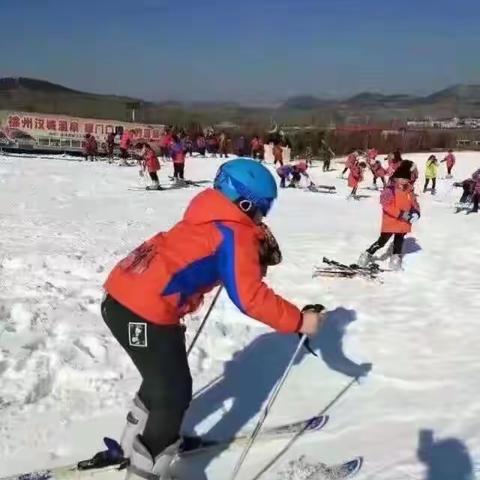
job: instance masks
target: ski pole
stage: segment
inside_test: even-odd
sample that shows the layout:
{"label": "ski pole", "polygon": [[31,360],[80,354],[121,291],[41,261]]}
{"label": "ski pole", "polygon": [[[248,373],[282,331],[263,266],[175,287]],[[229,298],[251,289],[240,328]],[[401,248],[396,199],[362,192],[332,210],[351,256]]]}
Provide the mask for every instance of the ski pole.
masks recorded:
{"label": "ski pole", "polygon": [[209,317],[217,301],[220,294],[223,289],[223,285],[221,285],[218,289],[205,315],[192,341],[187,350],[187,357],[188,357],[196,343],[201,333],[204,328]]}
{"label": "ski pole", "polygon": [[[265,474],[297,441],[301,437],[302,437],[306,430],[305,428],[295,434],[289,441],[280,451],[280,452],[273,457],[266,466],[265,465],[258,474],[251,478],[251,480],[257,480]],[[354,378],[346,385],[336,395],[317,415],[320,416],[325,414],[334,404],[338,402],[340,398],[344,396],[349,389],[356,383],[358,383],[358,377]]]}
{"label": "ski pole", "polygon": [[300,339],[288,365],[287,366],[283,375],[272,391],[269,399],[251,435],[247,444],[237,462],[233,470],[230,480],[235,480],[243,464],[261,429],[277,397],[289,374],[293,366],[296,359],[308,337],[305,333]]}

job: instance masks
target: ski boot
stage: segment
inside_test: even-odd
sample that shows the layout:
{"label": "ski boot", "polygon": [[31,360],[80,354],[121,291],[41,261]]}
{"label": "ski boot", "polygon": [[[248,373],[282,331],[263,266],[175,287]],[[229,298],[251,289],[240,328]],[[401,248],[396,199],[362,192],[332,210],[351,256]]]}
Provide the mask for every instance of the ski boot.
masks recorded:
{"label": "ski boot", "polygon": [[170,470],[171,464],[178,452],[180,440],[169,446],[154,458],[152,456],[147,448],[143,443],[139,435],[134,439],[132,453],[130,459],[130,463],[127,468],[127,472],[125,480],[173,480]]}
{"label": "ski boot", "polygon": [[153,184],[146,187],[146,190],[163,190],[163,189],[158,182],[154,182]]}
{"label": "ski boot", "polygon": [[134,398],[132,408],[128,413],[126,418],[127,422],[122,434],[120,444],[125,457],[129,458],[132,452],[133,444],[136,436],[143,433],[150,413],[137,394]]}
{"label": "ski boot", "polygon": [[357,262],[357,265],[362,268],[364,268],[368,266],[373,260],[373,256],[369,253],[366,251],[360,255],[360,256]]}
{"label": "ski boot", "polygon": [[389,268],[393,271],[397,271],[401,270],[402,266],[402,256],[398,254],[395,254],[390,257]]}

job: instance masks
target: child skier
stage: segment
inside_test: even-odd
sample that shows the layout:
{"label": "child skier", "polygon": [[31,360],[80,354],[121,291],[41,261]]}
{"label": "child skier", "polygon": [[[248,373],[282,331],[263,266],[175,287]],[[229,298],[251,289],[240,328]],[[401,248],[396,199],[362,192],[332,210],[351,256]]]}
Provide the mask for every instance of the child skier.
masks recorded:
{"label": "child skier", "polygon": [[154,151],[150,145],[145,143],[140,154],[142,158],[142,173],[147,171],[152,181],[152,185],[146,187],[147,190],[161,190],[157,173],[160,169],[160,163],[157,156]]}
{"label": "child skier", "polygon": [[363,181],[364,177],[364,172],[366,168],[366,162],[357,163],[350,167],[350,173],[348,179],[348,185],[352,190],[348,198],[356,198],[356,195],[359,184]]}
{"label": "child skier", "polygon": [[479,208],[480,192],[480,168],[472,174],[471,178],[467,179],[462,182],[463,193],[459,201],[458,208],[467,208],[472,201],[473,205],[471,212],[473,213],[477,213]]}
{"label": "child skier", "polygon": [[393,176],[396,170],[400,165],[402,161],[401,153],[399,150],[395,150],[394,152],[389,154],[387,157],[388,167],[387,171],[387,175],[390,179]]}
{"label": "child skier", "polygon": [[121,442],[125,456],[131,460],[126,473],[130,480],[144,479],[169,480],[169,466],[178,449],[180,426],[192,397],[192,382],[186,354],[184,328],[180,322],[183,316],[194,311],[201,305],[204,294],[221,283],[235,305],[244,313],[284,333],[297,332],[309,335],[316,334],[326,317],[305,307],[304,312],[272,291],[262,280],[261,254],[266,239],[264,230],[260,225],[277,196],[277,187],[273,176],[263,165],[250,159],[241,158],[223,163],[214,179],[214,188],[203,191],[192,200],[181,221],[168,231],[159,233],[141,245],[114,267],[105,284],[106,296],[102,304],[102,316],[112,333],[130,357],[142,376],[142,383],[134,401]]}
{"label": "child skier", "polygon": [[345,167],[341,174],[340,178],[344,178],[345,173],[350,169],[355,166],[358,162],[358,155],[357,151],[353,150],[348,156],[345,162]]}
{"label": "child skier", "polygon": [[441,162],[446,162],[447,170],[447,177],[445,178],[452,178],[452,170],[456,162],[456,159],[452,149],[448,150],[448,154],[446,156]]}
{"label": "child skier", "polygon": [[378,250],[384,247],[390,238],[394,235],[393,254],[390,260],[390,268],[393,270],[400,270],[402,262],[402,249],[405,235],[411,232],[411,225],[420,218],[420,209],[415,196],[411,182],[411,171],[407,168],[398,168],[387,187],[383,191],[380,197],[380,201],[382,206],[382,218],[381,233],[377,241],[372,244],[360,257],[358,262],[359,266],[364,267],[368,265],[372,260],[373,254]]}
{"label": "child skier", "polygon": [[122,134],[120,140],[120,156],[122,160],[121,166],[122,165],[127,165],[127,159],[129,154],[129,150],[131,147],[133,143],[133,131],[131,131],[125,130]]}
{"label": "child skier", "polygon": [[280,178],[280,187],[285,189],[286,185],[286,181],[290,180],[289,188],[297,188],[301,180],[302,175],[306,179],[310,180],[309,176],[306,172],[308,168],[307,162],[301,161],[299,163],[283,165],[276,170],[276,171]]}
{"label": "child skier", "polygon": [[280,143],[276,143],[275,145],[274,143],[273,150],[274,164],[275,166],[278,162],[281,168],[282,165],[283,167],[283,149],[281,144]]}
{"label": "child skier", "polygon": [[182,183],[184,180],[184,173],[186,152],[185,148],[182,142],[177,135],[173,135],[173,142],[170,148],[170,155],[172,159],[174,168],[173,176],[177,183]]}
{"label": "child skier", "polygon": [[84,152],[85,160],[88,161],[88,160],[92,161],[92,162],[96,160],[97,150],[97,142],[95,138],[92,134],[87,133],[85,136],[84,148]]}
{"label": "child skier", "polygon": [[369,165],[372,172],[373,178],[373,187],[378,190],[377,181],[380,178],[382,182],[384,189],[386,186],[386,182],[385,178],[386,174],[387,173],[380,160],[373,160],[375,159],[371,160],[370,161]]}
{"label": "child skier", "polygon": [[438,163],[437,159],[435,155],[431,155],[427,160],[426,165],[425,178],[425,182],[423,192],[426,192],[431,179],[432,184],[431,193],[433,196],[436,192],[436,181],[438,170]]}

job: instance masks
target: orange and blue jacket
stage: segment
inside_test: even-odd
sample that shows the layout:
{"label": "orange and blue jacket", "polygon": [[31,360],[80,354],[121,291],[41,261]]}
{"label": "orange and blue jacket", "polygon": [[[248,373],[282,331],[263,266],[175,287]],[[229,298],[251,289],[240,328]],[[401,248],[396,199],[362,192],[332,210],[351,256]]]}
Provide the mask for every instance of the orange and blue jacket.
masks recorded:
{"label": "orange and blue jacket", "polygon": [[223,284],[231,300],[245,314],[282,332],[297,332],[301,326],[301,313],[298,308],[278,295],[262,281],[262,270],[259,258],[260,243],[263,238],[263,231],[244,213],[221,193],[208,188],[193,199],[187,209],[182,220],[169,231],[160,233],[142,244],[116,265],[110,274],[104,286],[109,295],[137,315],[152,323],[163,325],[176,325],[184,315],[197,309],[203,301],[203,295],[218,285]]}

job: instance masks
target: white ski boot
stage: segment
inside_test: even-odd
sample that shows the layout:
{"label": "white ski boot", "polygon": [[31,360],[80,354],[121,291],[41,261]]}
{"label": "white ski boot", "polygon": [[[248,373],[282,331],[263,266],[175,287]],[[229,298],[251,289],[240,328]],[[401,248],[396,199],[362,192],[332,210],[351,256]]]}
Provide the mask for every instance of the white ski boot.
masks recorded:
{"label": "white ski boot", "polygon": [[393,271],[397,271],[401,270],[402,266],[402,256],[398,254],[395,254],[390,257],[389,266],[389,268]]}
{"label": "white ski boot", "polygon": [[364,268],[368,266],[372,261],[372,255],[366,251],[360,255],[360,256],[357,262],[357,265],[360,267]]}
{"label": "white ski boot", "polygon": [[142,434],[145,428],[149,414],[148,410],[138,396],[137,394],[133,400],[133,405],[126,418],[127,422],[122,434],[120,444],[122,448],[125,458],[129,458],[132,454],[133,444],[136,437]]}
{"label": "white ski boot", "polygon": [[175,442],[160,453],[157,457],[153,458],[139,436],[137,436],[133,443],[133,448],[125,480],[173,480],[170,471],[170,466],[178,451],[180,441]]}

